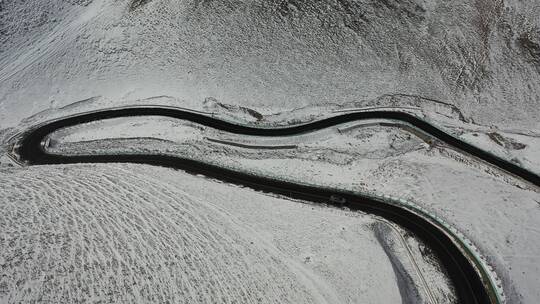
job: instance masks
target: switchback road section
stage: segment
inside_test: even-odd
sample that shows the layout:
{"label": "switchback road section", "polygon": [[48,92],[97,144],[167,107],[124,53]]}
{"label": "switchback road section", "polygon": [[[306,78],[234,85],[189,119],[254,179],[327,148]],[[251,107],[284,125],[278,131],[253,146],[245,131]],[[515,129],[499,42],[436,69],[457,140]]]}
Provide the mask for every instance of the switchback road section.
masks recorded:
{"label": "switchback road section", "polygon": [[397,224],[413,233],[433,250],[446,270],[455,288],[459,303],[504,303],[504,297],[500,283],[485,263],[462,236],[438,219],[411,205],[384,197],[376,197],[339,189],[301,184],[233,170],[179,156],[148,154],[57,155],[48,153],[42,144],[50,133],[62,128],[105,119],[135,116],[162,116],[185,120],[235,134],[276,137],[302,134],[353,121],[371,119],[389,119],[407,123],[447,144],[540,187],[540,177],[536,174],[460,140],[423,120],[407,113],[390,111],[372,111],[348,113],[316,121],[289,127],[275,128],[259,128],[237,124],[187,110],[169,107],[151,106],[135,106],[102,110],[74,115],[41,124],[22,134],[19,142],[15,144],[14,152],[19,160],[29,165],[63,164],[76,163],[103,163],[124,162],[156,165],[180,169],[195,174],[200,174],[213,178],[290,198],[338,206],[377,215]]}

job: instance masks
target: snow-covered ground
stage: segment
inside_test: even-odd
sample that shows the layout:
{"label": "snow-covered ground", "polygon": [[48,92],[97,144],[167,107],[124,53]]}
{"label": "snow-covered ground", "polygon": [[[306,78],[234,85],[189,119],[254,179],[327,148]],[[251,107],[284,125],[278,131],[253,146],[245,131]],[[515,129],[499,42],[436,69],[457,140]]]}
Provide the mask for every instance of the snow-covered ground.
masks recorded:
{"label": "snow-covered ground", "polygon": [[[289,125],[360,108],[391,108],[413,113],[472,143],[540,174],[540,1],[496,0],[455,1],[393,0],[377,1],[207,0],[0,0],[0,164],[0,302],[69,302],[85,300],[111,302],[303,302],[354,303],[429,302],[429,293],[442,304],[450,301],[452,291],[426,249],[406,233],[372,216],[285,200],[168,169],[134,165],[79,165],[20,168],[5,156],[8,141],[32,125],[79,112],[132,104],[165,105],[194,109],[225,119],[258,126]],[[382,121],[346,125],[302,136],[281,139],[243,138],[174,120],[153,117],[112,120],[63,130],[52,136],[50,150],[65,153],[159,152],[181,155],[234,168],[285,179],[407,198],[449,221],[475,243],[502,278],[509,303],[537,303],[540,298],[540,213],[540,190],[505,173],[438,144],[404,126]],[[418,272],[425,276],[430,286],[421,283]]]}
{"label": "snow-covered ground", "polygon": [[[398,227],[368,215],[282,199],[165,168],[119,164],[104,165],[39,166],[22,169],[1,167],[0,214],[0,266],[2,270],[0,281],[0,302],[103,302],[262,303],[356,303],[360,300],[365,303],[429,302],[425,287],[440,302],[448,302],[452,295],[444,275],[422,246]],[[430,286],[422,283],[418,273],[424,275]]]}

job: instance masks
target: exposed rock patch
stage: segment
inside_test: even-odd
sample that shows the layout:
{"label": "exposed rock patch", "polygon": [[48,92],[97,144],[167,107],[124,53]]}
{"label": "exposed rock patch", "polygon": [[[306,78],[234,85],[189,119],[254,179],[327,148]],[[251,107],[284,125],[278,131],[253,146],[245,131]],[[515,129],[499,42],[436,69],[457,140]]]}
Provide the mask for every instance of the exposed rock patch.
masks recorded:
{"label": "exposed rock patch", "polygon": [[536,65],[540,70],[540,31],[534,31],[524,33],[518,38],[518,42],[520,46],[525,52],[528,61],[529,61]]}
{"label": "exposed rock patch", "polygon": [[505,137],[500,134],[496,132],[492,132],[487,134],[491,140],[492,140],[499,145],[507,149],[514,150],[521,150],[527,147],[527,145],[522,143],[518,142],[511,138]]}

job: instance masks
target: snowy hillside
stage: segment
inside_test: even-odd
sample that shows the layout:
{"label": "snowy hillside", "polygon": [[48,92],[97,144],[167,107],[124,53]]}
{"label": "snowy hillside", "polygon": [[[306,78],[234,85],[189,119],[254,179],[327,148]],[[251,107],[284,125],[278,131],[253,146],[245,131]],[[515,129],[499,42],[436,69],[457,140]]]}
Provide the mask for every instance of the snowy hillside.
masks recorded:
{"label": "snowy hillside", "polygon": [[462,110],[466,118],[483,124],[540,129],[540,6],[538,1],[497,0],[453,1],[396,0],[382,1],[357,1],[347,0],[325,1],[260,0],[256,1],[124,0],[34,1],[3,0],[0,7],[0,118],[2,125],[12,125],[20,119],[50,107],[60,106],[97,95],[119,99],[169,95],[180,99],[179,105],[198,108],[206,98],[214,98],[223,103],[240,104],[267,112],[276,112],[308,105],[369,101],[386,94],[406,94],[453,104]]}
{"label": "snowy hillside", "polygon": [[[534,174],[540,174],[540,0],[114,0],[0,0],[0,303],[85,302],[130,303],[457,303],[459,295],[442,260],[414,233],[379,215],[272,194],[169,168],[127,163],[37,165],[19,158],[21,141],[31,127],[62,117],[107,108],[134,105],[177,107],[225,121],[260,128],[291,126],[356,111],[388,110],[408,113]],[[465,240],[492,279],[502,303],[537,303],[540,296],[540,188],[533,183],[442,142],[408,124],[386,118],[347,123],[304,134],[283,137],[245,136],[173,118],[149,116],[113,118],[59,129],[35,145],[50,155],[112,155],[125,153],[176,156],[273,179],[393,198],[417,206]]]}

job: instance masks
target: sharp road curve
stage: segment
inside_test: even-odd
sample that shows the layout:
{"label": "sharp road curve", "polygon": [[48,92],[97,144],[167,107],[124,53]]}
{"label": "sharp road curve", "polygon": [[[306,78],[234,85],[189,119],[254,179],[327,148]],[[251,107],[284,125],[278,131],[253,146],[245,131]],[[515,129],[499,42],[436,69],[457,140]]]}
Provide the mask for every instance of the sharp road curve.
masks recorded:
{"label": "sharp road curve", "polygon": [[189,121],[231,133],[261,136],[288,136],[311,132],[351,121],[371,119],[390,119],[407,123],[449,145],[540,187],[540,177],[536,174],[460,140],[432,125],[410,114],[392,111],[379,111],[353,112],[295,126],[279,128],[259,128],[236,124],[191,111],[168,107],[142,106],[101,110],[75,115],[41,124],[24,133],[15,145],[15,152],[20,160],[30,165],[86,163],[129,162],[164,166],[184,170],[191,173],[204,175],[221,180],[249,187],[258,190],[297,199],[340,206],[380,216],[409,230],[431,247],[445,268],[455,288],[459,303],[502,303],[504,300],[493,278],[479,259],[469,248],[460,237],[439,222],[428,216],[404,205],[389,200],[338,189],[305,185],[236,171],[178,156],[147,154],[149,155],[80,155],[76,156],[48,154],[41,144],[49,134],[61,128],[104,119],[133,116],[165,116]]}

